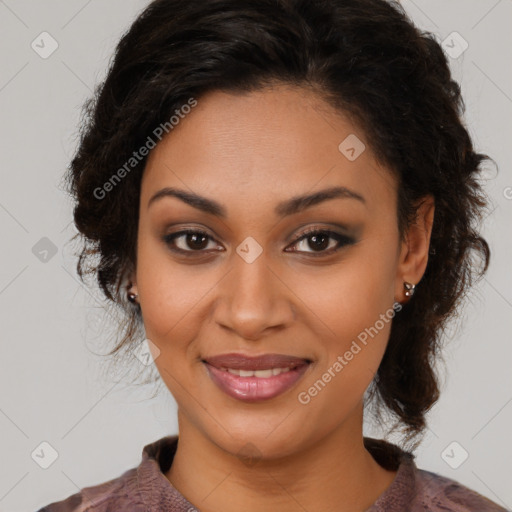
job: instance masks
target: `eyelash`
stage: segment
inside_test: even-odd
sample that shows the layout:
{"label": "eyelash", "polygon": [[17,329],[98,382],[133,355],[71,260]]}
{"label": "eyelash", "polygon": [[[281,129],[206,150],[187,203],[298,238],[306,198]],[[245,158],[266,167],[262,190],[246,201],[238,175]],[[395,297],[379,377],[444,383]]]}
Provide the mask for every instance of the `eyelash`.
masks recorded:
{"label": "eyelash", "polygon": [[[335,253],[345,246],[349,246],[357,242],[354,239],[345,235],[326,229],[311,228],[298,235],[292,242],[292,246],[303,240],[306,240],[314,235],[324,234],[337,241],[338,245],[337,247],[317,252],[311,251],[290,251],[293,252],[304,252],[314,257],[324,257]],[[174,241],[177,239],[189,234],[197,234],[208,238],[214,240],[208,233],[199,229],[188,228],[178,232],[165,235],[163,238],[164,242],[168,245],[171,251],[181,254],[197,253],[198,254],[206,252],[205,250],[186,250],[180,249],[174,246]]]}

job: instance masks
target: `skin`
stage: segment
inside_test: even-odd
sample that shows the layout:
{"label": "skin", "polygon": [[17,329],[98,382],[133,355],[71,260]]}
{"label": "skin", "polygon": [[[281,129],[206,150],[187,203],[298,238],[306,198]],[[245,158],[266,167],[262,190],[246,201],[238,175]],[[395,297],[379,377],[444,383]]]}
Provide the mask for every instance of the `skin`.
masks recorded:
{"label": "skin", "polygon": [[[140,305],[147,336],[160,352],[153,351],[159,373],[178,404],[179,442],[176,456],[166,477],[190,502],[203,511],[353,511],[366,509],[390,486],[397,472],[384,470],[363,446],[363,396],[378,368],[388,342],[391,321],[306,405],[298,402],[297,393],[308,390],[366,328],[372,326],[396,302],[407,302],[403,282],[419,283],[426,267],[435,204],[430,196],[423,203],[405,241],[400,243],[396,217],[397,185],[390,171],[378,163],[369,146],[352,162],[337,147],[350,133],[365,141],[365,133],[310,90],[280,85],[255,92],[237,95],[216,91],[201,98],[195,108],[151,151],[142,180],[136,270],[130,277]],[[311,359],[313,363],[295,387],[275,398],[257,403],[245,403],[225,395],[210,379],[200,359],[229,351],[253,355],[278,352]],[[280,201],[333,186],[344,186],[364,197],[365,203],[349,198],[330,199],[282,219],[273,210]],[[163,187],[176,187],[217,201],[228,211],[225,220],[200,211],[173,196],[156,200],[148,207],[149,199]],[[320,255],[339,245],[332,237],[319,252],[311,238],[293,242],[309,227],[329,229],[357,240],[330,255]],[[202,245],[183,236],[173,242],[190,256],[173,253],[162,237],[188,227],[201,229],[211,236]],[[248,237],[253,237],[264,251],[250,264],[235,249]],[[251,464],[243,461],[237,453],[249,451],[255,456]]]}

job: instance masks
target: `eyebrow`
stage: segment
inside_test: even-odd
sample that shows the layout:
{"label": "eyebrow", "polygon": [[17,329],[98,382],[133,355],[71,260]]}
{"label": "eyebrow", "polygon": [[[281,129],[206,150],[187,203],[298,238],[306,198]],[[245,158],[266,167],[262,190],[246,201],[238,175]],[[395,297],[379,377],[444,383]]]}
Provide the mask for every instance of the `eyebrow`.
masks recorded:
{"label": "eyebrow", "polygon": [[[280,217],[290,216],[325,201],[333,199],[355,199],[366,205],[366,202],[363,196],[345,187],[339,186],[328,188],[314,193],[294,197],[290,199],[280,202],[275,208],[275,214]],[[197,209],[209,214],[225,219],[227,218],[227,211],[223,206],[214,200],[199,195],[191,192],[171,187],[166,187],[155,193],[148,202],[148,208],[156,201],[168,197],[174,197]]]}

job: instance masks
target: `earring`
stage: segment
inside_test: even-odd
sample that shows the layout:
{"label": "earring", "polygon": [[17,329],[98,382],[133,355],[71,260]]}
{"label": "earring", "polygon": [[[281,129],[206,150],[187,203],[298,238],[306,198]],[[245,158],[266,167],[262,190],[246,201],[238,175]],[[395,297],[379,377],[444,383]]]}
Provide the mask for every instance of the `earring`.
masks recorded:
{"label": "earring", "polygon": [[128,292],[127,297],[130,302],[135,304],[136,303],[136,299],[138,296],[139,295],[132,292]]}
{"label": "earring", "polygon": [[414,294],[415,289],[415,285],[411,283],[407,282],[404,282],[404,286],[406,290],[405,292],[405,296],[410,297]]}

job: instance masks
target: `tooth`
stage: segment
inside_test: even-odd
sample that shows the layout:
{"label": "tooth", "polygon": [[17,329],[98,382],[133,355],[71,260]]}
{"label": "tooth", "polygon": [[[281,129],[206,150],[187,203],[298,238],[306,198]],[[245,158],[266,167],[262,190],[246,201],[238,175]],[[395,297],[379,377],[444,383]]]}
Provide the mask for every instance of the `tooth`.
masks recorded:
{"label": "tooth", "polygon": [[271,371],[273,371],[273,375],[278,375],[282,373],[288,372],[291,369],[287,368],[275,368]]}
{"label": "tooth", "polygon": [[259,378],[268,378],[272,376],[273,375],[273,371],[272,369],[269,369],[265,370],[259,370],[254,372],[255,376]]}
{"label": "tooth", "polygon": [[273,368],[262,370],[258,370],[254,371],[250,370],[235,369],[227,368],[222,368],[222,370],[230,373],[237,376],[244,377],[252,377],[254,376],[258,378],[268,378],[284,373],[289,372],[291,368]]}

